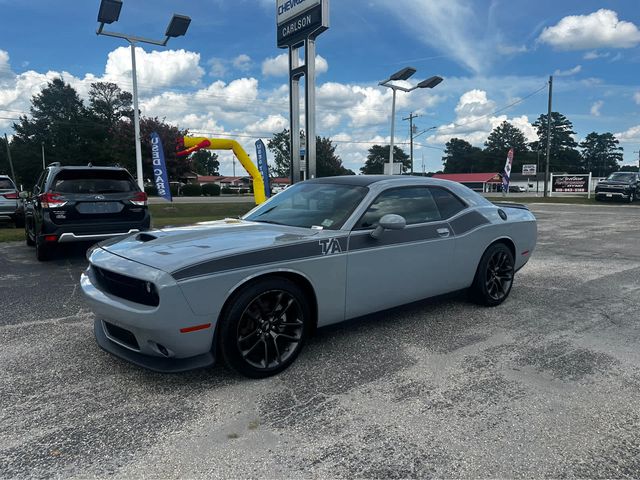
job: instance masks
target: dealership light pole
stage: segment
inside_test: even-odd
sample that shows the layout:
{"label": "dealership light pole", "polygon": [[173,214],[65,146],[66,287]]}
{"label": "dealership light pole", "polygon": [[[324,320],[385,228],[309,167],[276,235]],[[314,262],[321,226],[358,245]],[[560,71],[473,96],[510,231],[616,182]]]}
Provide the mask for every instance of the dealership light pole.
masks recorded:
{"label": "dealership light pole", "polygon": [[405,68],[393,74],[386,80],[379,82],[379,86],[384,86],[392,89],[393,93],[391,121],[390,149],[389,156],[389,172],[392,176],[394,172],[393,158],[394,154],[394,140],[395,118],[396,92],[399,90],[407,93],[419,88],[434,88],[444,80],[438,76],[433,76],[423,81],[412,87],[408,88],[397,85],[389,82],[400,81],[404,81],[410,78],[416,71],[416,69],[412,67],[405,67]]}
{"label": "dealership light pole", "polygon": [[141,142],[140,135],[140,124],[138,102],[137,80],[135,50],[137,43],[146,43],[159,46],[166,46],[170,38],[177,37],[185,35],[191,21],[190,17],[182,15],[174,14],[166,30],[164,40],[155,40],[142,37],[103,30],[105,24],[110,24],[118,20],[122,6],[122,0],[101,0],[98,16],[98,21],[100,25],[96,32],[97,35],[102,35],[125,39],[130,45],[132,61],[132,77],[134,116],[135,146],[136,150],[136,166],[137,182],[141,190],[144,190],[144,182],[142,164]]}

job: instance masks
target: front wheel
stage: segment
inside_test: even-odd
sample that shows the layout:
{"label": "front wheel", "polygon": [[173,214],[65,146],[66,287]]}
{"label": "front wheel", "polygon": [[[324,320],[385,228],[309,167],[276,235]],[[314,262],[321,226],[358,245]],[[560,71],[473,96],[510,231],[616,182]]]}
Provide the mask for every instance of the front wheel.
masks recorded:
{"label": "front wheel", "polygon": [[628,201],[629,203],[633,203],[635,199],[635,194],[634,192],[630,192],[629,194]]}
{"label": "front wheel", "polygon": [[497,243],[492,245],[486,250],[481,259],[471,289],[471,293],[475,301],[481,305],[492,306],[496,306],[502,303],[508,296],[512,287],[515,272],[513,255],[508,247],[502,243]]}
{"label": "front wheel", "polygon": [[230,306],[221,320],[219,331],[219,346],[226,363],[241,374],[253,378],[264,378],[281,372],[291,365],[302,349],[308,335],[311,318],[309,304],[303,291],[291,281],[280,277],[271,277],[259,281],[241,290],[231,301]]}

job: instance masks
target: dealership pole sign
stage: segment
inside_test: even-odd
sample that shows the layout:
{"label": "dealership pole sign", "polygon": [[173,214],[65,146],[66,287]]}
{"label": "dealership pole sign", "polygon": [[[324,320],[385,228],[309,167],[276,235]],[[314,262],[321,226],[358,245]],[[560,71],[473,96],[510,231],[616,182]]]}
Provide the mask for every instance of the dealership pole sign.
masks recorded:
{"label": "dealership pole sign", "polygon": [[[277,47],[289,49],[290,122],[291,183],[300,181],[301,170],[307,172],[307,178],[314,178],[316,174],[316,146],[315,97],[316,69],[315,64],[316,54],[315,41],[318,36],[329,28],[329,0],[276,0]],[[300,79],[305,76],[305,150],[307,152],[302,169],[300,162],[293,153],[300,151]],[[304,64],[300,66],[299,49],[304,47]]]}

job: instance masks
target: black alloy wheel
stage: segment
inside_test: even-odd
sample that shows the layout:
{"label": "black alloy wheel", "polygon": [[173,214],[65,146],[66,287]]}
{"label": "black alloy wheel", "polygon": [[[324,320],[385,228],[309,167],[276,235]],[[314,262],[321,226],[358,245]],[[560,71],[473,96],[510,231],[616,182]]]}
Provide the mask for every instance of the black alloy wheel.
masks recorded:
{"label": "black alloy wheel", "polygon": [[291,281],[278,277],[271,277],[257,282],[242,290],[231,302],[231,306],[220,327],[219,334],[221,351],[227,364],[243,375],[253,378],[262,378],[277,374],[291,365],[303,347],[309,328],[310,311],[303,291]]}
{"label": "black alloy wheel", "polygon": [[512,288],[515,272],[513,255],[508,247],[502,243],[497,243],[492,245],[485,251],[478,267],[472,288],[472,293],[475,300],[482,305],[491,306],[496,306],[502,303],[508,296]]}

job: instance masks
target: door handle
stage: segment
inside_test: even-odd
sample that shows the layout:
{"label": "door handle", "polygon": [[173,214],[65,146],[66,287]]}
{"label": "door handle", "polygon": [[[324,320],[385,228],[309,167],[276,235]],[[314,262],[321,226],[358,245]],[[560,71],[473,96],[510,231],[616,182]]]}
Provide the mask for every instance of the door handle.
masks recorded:
{"label": "door handle", "polygon": [[438,227],[437,232],[439,236],[444,238],[449,237],[450,233],[450,230],[447,228],[439,228]]}

